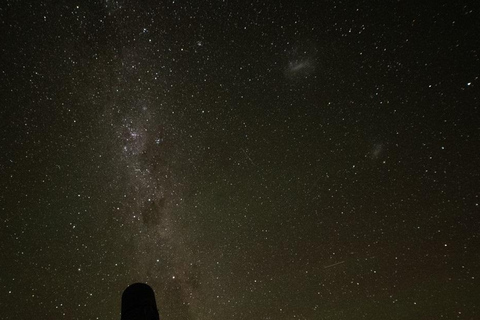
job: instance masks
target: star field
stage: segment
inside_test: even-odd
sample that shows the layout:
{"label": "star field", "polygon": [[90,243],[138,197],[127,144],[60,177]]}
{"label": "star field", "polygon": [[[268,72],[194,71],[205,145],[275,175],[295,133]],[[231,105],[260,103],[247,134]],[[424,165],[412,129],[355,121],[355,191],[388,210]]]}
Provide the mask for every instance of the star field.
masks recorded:
{"label": "star field", "polygon": [[0,156],[0,319],[119,319],[121,292],[133,282],[146,282],[155,290],[160,319],[476,319],[480,317],[479,290],[479,122],[478,96],[479,70],[477,8],[468,1],[428,4],[344,2],[192,1],[64,1],[56,4],[6,0],[0,6],[2,37]]}

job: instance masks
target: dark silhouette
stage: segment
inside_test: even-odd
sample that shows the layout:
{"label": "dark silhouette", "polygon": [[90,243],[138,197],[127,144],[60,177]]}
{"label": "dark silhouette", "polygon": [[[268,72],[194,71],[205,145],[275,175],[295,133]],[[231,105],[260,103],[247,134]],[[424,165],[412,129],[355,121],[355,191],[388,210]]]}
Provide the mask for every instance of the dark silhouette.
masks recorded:
{"label": "dark silhouette", "polygon": [[135,283],[126,288],[122,294],[121,313],[121,320],[159,320],[159,316],[156,304],[155,295],[153,289],[149,285],[142,283]]}

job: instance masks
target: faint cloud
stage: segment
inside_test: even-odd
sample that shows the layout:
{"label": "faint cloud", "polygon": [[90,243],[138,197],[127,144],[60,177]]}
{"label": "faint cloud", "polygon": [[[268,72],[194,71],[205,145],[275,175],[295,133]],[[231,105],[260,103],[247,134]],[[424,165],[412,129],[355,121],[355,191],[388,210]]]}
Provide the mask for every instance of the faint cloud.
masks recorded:
{"label": "faint cloud", "polygon": [[379,158],[382,154],[384,150],[384,144],[382,143],[378,143],[374,144],[369,153],[369,157],[374,160]]}
{"label": "faint cloud", "polygon": [[298,79],[305,78],[313,74],[316,70],[317,64],[316,59],[317,55],[317,51],[316,47],[314,43],[308,40],[304,41],[300,41],[293,45],[287,52],[287,63],[284,69],[284,73],[287,79],[292,80]]}

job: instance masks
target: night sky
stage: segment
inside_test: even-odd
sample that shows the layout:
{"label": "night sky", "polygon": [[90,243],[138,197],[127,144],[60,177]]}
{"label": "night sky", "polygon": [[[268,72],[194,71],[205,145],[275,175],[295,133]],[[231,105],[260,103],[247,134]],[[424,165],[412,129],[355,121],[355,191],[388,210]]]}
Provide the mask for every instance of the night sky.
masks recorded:
{"label": "night sky", "polygon": [[121,292],[133,282],[146,282],[155,290],[161,319],[207,320],[226,319],[480,319],[480,212],[479,8],[477,2],[381,1],[208,1],[178,0],[166,1],[114,0],[46,2],[6,0],[0,6],[1,37],[0,142],[0,319],[119,319]]}

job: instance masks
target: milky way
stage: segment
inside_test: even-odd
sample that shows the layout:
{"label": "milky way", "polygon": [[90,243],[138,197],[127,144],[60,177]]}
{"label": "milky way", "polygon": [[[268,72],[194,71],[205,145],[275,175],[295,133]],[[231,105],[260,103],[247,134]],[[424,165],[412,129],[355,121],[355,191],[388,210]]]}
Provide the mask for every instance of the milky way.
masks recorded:
{"label": "milky way", "polygon": [[134,249],[133,254],[137,265],[138,279],[158,284],[159,278],[164,289],[159,293],[160,298],[178,294],[178,304],[184,305],[187,311],[194,303],[198,276],[195,272],[196,265],[190,248],[187,243],[187,236],[179,223],[179,215],[183,214],[182,209],[186,181],[181,176],[179,162],[184,161],[178,151],[178,134],[174,131],[179,129],[172,126],[162,115],[161,107],[157,107],[149,101],[133,101],[131,106],[127,106],[125,112],[120,111],[119,107],[113,106],[119,113],[112,119],[115,147],[114,160],[118,175],[123,177],[125,182],[121,188],[124,192],[123,207],[121,211],[123,223],[129,224],[129,231],[138,235],[132,238]]}

